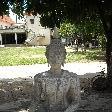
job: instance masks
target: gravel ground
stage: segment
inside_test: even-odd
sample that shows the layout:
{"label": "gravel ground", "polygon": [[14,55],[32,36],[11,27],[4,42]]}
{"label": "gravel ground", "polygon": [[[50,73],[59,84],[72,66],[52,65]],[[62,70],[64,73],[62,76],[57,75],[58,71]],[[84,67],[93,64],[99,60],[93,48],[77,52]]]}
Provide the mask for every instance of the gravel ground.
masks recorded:
{"label": "gravel ground", "polygon": [[[48,67],[48,64],[36,64],[34,65],[27,65],[11,66],[0,66],[0,79],[5,78],[15,78],[22,77],[20,78],[32,77],[38,73],[43,72],[47,70],[49,70],[50,67]],[[106,63],[104,62],[92,62],[90,63],[68,63],[64,65],[65,66],[61,68],[67,70],[69,70],[71,72],[73,72],[79,75],[90,74],[94,73],[99,72],[103,69],[105,69],[105,74],[106,72]]]}

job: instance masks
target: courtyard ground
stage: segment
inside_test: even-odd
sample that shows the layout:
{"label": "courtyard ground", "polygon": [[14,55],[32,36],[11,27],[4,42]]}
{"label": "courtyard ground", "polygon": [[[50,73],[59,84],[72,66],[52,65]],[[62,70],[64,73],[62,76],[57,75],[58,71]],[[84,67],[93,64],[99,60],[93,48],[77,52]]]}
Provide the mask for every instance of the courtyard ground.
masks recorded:
{"label": "courtyard ground", "polygon": [[[78,112],[112,112],[112,93],[108,93],[96,92],[92,91],[88,94],[82,93],[81,97],[82,97],[80,104],[80,106],[77,111]],[[48,65],[46,64],[37,64],[33,65],[29,65],[13,66],[0,66],[0,79],[3,80],[8,79],[12,79],[19,78],[17,79],[26,78],[33,78],[35,74],[42,72],[43,72],[49,69]],[[61,68],[67,70],[69,70],[71,72],[77,73],[78,76],[85,78],[83,77],[89,78],[94,76],[98,74],[103,70],[101,69],[105,70],[104,72],[106,73],[106,63],[104,62],[92,62],[90,63],[69,63],[65,64],[65,66]],[[0,109],[1,108],[3,109],[2,111],[0,110],[0,112],[27,112],[29,112],[25,110],[17,111],[3,111],[5,109],[3,108],[9,107],[7,106],[12,107],[9,105],[14,105],[10,103],[5,103],[7,104],[0,105]],[[18,103],[17,101],[16,103]],[[15,102],[14,103],[15,105]],[[20,106],[20,103],[19,104]]]}

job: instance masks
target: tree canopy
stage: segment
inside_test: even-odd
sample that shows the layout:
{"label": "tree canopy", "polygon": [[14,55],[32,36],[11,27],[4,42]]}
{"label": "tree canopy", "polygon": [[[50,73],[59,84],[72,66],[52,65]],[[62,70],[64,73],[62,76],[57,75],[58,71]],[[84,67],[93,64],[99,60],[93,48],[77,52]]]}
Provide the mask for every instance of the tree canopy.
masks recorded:
{"label": "tree canopy", "polygon": [[[91,17],[93,20],[96,16],[100,16],[103,20],[101,21],[106,21],[103,19],[108,19],[109,22],[110,18],[111,20],[110,15],[112,15],[112,10],[111,5],[112,7],[112,1],[108,0],[73,0],[1,0],[0,7],[0,15],[4,14],[8,14],[9,12],[9,8],[13,10],[12,11],[16,13],[20,16],[22,16],[24,12],[31,13],[35,15],[38,13],[41,15],[41,22],[43,26],[53,27],[55,23],[59,28],[60,22],[61,22],[66,19],[70,20],[71,22],[83,20],[87,16]],[[106,16],[106,18],[103,17]],[[109,19],[108,17],[109,15]]]}
{"label": "tree canopy", "polygon": [[108,17],[104,18],[104,16],[107,16],[111,14],[112,10],[111,11],[112,2],[111,2],[108,0],[77,0],[32,0],[31,2],[27,2],[30,4],[27,4],[27,12],[31,12],[35,14],[37,13],[41,14],[41,22],[44,26],[53,27],[55,23],[59,28],[60,22],[61,22],[66,19],[70,20],[71,22],[84,20],[85,17],[88,16],[92,18],[93,19],[97,16],[102,16],[103,19],[105,19]]}
{"label": "tree canopy", "polygon": [[78,22],[78,24],[74,22],[74,24],[71,23],[67,20],[66,20],[60,24],[59,33],[62,38],[68,38],[73,37],[75,40],[75,37],[80,37],[83,41],[84,43],[88,41],[91,42],[93,38],[94,39],[100,40],[99,41],[101,46],[102,44],[102,40],[104,37],[104,31],[102,23],[100,19],[101,18],[95,17],[97,18],[93,20],[88,17],[84,20],[86,21],[80,21],[80,25]]}

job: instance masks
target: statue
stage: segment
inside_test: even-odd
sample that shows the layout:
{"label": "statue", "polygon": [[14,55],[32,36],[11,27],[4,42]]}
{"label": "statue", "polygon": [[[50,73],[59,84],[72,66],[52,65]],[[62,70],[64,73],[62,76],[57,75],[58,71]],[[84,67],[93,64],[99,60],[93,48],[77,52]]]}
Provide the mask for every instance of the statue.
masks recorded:
{"label": "statue", "polygon": [[[77,74],[69,72],[69,71],[61,69],[61,65],[64,66],[64,62],[66,57],[66,51],[64,45],[62,44],[60,39],[54,37],[51,41],[50,46],[49,44],[46,48],[46,54],[45,54],[49,65],[51,66],[50,70],[38,74],[34,76],[34,90],[33,101],[30,110],[30,112],[74,112],[78,106],[79,105],[80,97],[80,88],[79,79],[77,75]],[[56,33],[56,28],[55,31],[55,36],[59,33]]]}

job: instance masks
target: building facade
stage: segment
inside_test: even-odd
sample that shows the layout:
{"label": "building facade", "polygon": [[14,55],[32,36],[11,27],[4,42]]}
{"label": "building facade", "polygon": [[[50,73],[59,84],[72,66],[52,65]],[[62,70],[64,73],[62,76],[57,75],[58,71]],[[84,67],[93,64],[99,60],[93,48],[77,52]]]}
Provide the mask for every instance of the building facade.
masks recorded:
{"label": "building facade", "polygon": [[22,28],[20,25],[18,25],[13,21],[12,20],[9,16],[3,15],[5,16],[0,16],[0,45],[13,44],[19,44],[24,43],[24,42],[26,39],[26,33],[23,27],[24,27],[24,24]]}
{"label": "building facade", "polygon": [[40,23],[40,15],[37,14],[37,16],[30,15],[26,15],[26,22],[25,26],[27,33],[27,38],[26,42],[31,45],[48,45],[50,43],[51,31],[49,28],[42,27]]}
{"label": "building facade", "polygon": [[42,27],[40,23],[40,17],[39,15],[35,16],[31,15],[26,15],[25,23],[19,24],[21,23],[17,23],[11,20],[11,18],[7,16],[0,17],[0,45],[13,44],[22,44],[26,43],[26,44],[35,46],[40,45],[48,45],[50,42],[50,36],[51,30],[48,28]]}

